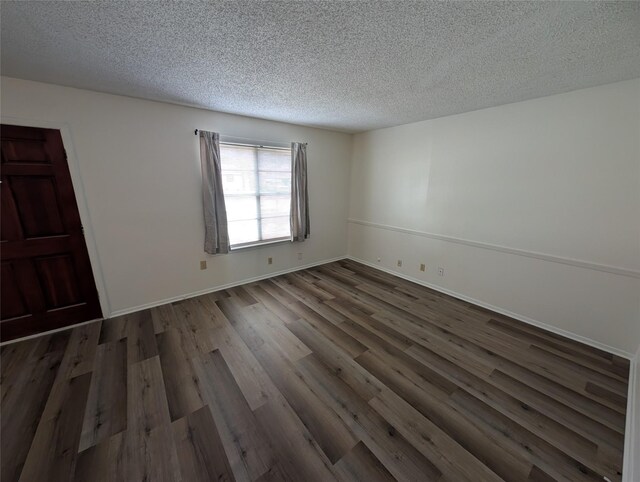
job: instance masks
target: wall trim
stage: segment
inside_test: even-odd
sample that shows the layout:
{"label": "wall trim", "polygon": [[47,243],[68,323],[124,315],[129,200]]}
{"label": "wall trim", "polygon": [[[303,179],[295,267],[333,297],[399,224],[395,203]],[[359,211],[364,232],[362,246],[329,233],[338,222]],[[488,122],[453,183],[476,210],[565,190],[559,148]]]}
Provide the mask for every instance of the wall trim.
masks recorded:
{"label": "wall trim", "polygon": [[356,257],[349,254],[346,258],[370,267],[390,274],[448,295],[504,315],[570,339],[593,347],[627,359],[632,359],[634,354],[605,344],[597,341],[553,326],[548,324],[510,311],[470,297],[457,292],[395,271]]}
{"label": "wall trim", "polygon": [[349,218],[348,223],[370,227],[428,238],[495,251],[562,264],[587,269],[599,271],[633,278],[640,279],[640,270],[629,269],[616,266],[601,264],[542,253],[503,246],[499,245],[439,234],[382,224],[357,219]]}
{"label": "wall trim", "polygon": [[166,304],[187,299],[198,296],[250,283],[309,268],[341,260],[348,257],[344,255],[333,258],[323,260],[278,271],[254,277],[248,278],[234,282],[221,285],[217,285],[213,287],[168,298],[125,309],[112,311],[109,318],[128,314]]}
{"label": "wall trim", "polygon": [[640,433],[637,433],[639,425],[637,421],[640,416],[640,400],[636,400],[637,390],[637,386],[640,382],[640,347],[632,359],[630,366],[628,390],[625,431],[622,478],[622,482],[637,482],[640,478],[640,465],[637,459],[637,453],[640,447],[635,447],[636,442],[640,439]]}

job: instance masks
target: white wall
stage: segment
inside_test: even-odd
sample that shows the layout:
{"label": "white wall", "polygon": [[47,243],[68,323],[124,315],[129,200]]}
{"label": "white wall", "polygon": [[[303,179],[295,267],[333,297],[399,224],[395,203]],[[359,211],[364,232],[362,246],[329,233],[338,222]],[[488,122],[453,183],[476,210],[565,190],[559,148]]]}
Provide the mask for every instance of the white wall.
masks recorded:
{"label": "white wall", "polygon": [[[349,223],[349,255],[443,289],[626,353],[634,353],[640,341],[639,307],[640,279],[640,79],[352,136],[340,133],[2,77],[2,121],[62,128],[94,266],[107,315],[274,272],[341,256],[347,253],[347,211],[354,222]],[[303,244],[283,244],[214,257],[203,254],[198,144],[194,128],[216,130],[227,135],[285,142],[296,140],[309,142],[312,238]],[[208,259],[209,269],[200,272],[199,260]],[[425,274],[417,270],[422,261],[429,267]],[[437,267],[445,267],[445,277],[437,276]],[[273,266],[266,265],[267,255],[275,257]],[[405,261],[402,268],[395,267],[397,258]],[[351,156],[351,184],[348,164]]]}
{"label": "white wall", "polygon": [[[81,215],[87,232],[94,271],[103,272],[98,282],[103,292],[103,307],[107,313],[118,312],[234,282],[345,255],[347,246],[348,182],[352,135],[154,102],[2,77],[1,85],[2,121],[47,127],[61,127],[68,152],[77,197],[86,197],[86,206],[81,206]],[[194,128],[217,131],[226,135],[281,142],[308,141],[309,183],[311,214],[311,238],[303,243],[275,245],[212,257],[204,254],[199,150]],[[199,262],[207,258],[208,270],[200,271]],[[267,266],[267,256],[274,256],[274,265]],[[303,252],[303,260],[297,260],[297,252]]]}
{"label": "white wall", "polygon": [[[524,319],[548,325],[628,354],[634,353],[640,341],[639,311],[640,283],[640,79],[355,135],[351,179],[349,255],[506,311]],[[417,270],[421,261],[428,265],[426,274]],[[437,267],[445,267],[445,277],[438,276]],[[397,259],[403,259],[403,268],[396,267]]]}

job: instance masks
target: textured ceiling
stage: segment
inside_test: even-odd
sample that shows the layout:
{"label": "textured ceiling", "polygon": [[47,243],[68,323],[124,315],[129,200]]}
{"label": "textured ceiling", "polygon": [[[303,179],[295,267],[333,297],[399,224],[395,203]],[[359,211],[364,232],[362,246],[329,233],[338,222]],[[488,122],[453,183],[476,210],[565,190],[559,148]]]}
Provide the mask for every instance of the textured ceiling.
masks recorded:
{"label": "textured ceiling", "polygon": [[640,76],[640,2],[494,2],[328,1],[136,2],[3,1],[1,5],[2,75],[183,104],[263,118],[350,131],[358,131],[413,122]]}

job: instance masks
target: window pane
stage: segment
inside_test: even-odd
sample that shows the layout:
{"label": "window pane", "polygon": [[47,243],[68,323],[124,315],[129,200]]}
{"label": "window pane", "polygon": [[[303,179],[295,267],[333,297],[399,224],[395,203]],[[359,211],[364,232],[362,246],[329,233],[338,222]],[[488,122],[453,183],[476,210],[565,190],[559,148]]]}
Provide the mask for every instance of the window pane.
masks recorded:
{"label": "window pane", "polygon": [[256,190],[256,175],[255,171],[244,171],[226,170],[222,167],[223,189],[225,195],[242,194],[255,194]]}
{"label": "window pane", "polygon": [[261,217],[285,216],[289,216],[291,199],[289,195],[278,195],[276,196],[260,196]]}
{"label": "window pane", "polygon": [[263,239],[269,239],[285,237],[290,237],[290,231],[289,216],[280,216],[282,217],[266,218],[261,220],[262,234]]}
{"label": "window pane", "polygon": [[290,172],[291,168],[291,153],[290,149],[283,150],[265,149],[258,149],[258,156],[259,170],[264,171],[273,171]]}
{"label": "window pane", "polygon": [[290,236],[289,218],[291,183],[291,149],[277,149],[225,145],[221,143],[221,156],[222,180],[226,203],[229,232],[231,245],[247,244],[277,238],[286,238]]}
{"label": "window pane", "polygon": [[255,148],[251,147],[231,146],[227,146],[221,143],[220,145],[221,163],[222,170],[237,170],[254,171],[256,168],[256,155]]}
{"label": "window pane", "polygon": [[240,220],[255,219],[258,217],[257,204],[257,200],[255,196],[226,196],[225,200],[227,216],[228,221],[235,221]]}
{"label": "window pane", "polygon": [[234,221],[228,222],[229,235],[230,239],[230,244],[233,245],[255,241],[259,240],[258,224],[258,220],[249,220],[247,221]]}
{"label": "window pane", "polygon": [[260,183],[259,187],[261,193],[290,193],[291,189],[291,172],[261,171],[260,174]]}

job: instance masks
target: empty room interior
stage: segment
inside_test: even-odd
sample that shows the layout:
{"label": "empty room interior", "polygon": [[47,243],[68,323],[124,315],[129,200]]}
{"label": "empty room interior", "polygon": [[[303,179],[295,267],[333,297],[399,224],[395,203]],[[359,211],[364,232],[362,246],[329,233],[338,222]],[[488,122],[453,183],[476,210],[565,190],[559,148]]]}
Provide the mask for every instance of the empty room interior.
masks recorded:
{"label": "empty room interior", "polygon": [[0,1],[1,144],[0,475],[1,482],[323,481],[571,481],[640,482],[640,1],[269,1]]}

